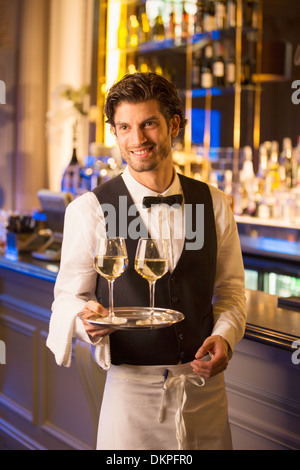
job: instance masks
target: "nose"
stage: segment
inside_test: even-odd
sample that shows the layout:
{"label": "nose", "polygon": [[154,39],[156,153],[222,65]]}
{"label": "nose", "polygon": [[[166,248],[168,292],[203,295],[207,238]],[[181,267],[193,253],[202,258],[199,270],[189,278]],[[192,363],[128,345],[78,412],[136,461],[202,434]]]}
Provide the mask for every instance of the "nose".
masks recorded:
{"label": "nose", "polygon": [[132,142],[131,140],[132,145],[137,146],[142,144],[146,142],[147,140],[147,138],[144,132],[143,128],[142,128],[139,126],[134,126],[132,130]]}

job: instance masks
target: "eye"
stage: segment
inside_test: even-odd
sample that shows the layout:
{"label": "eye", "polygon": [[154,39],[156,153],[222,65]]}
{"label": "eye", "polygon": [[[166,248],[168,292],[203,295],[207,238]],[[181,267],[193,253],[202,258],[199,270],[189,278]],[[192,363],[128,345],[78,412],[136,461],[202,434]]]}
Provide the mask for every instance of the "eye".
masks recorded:
{"label": "eye", "polygon": [[118,126],[118,130],[121,132],[125,132],[127,131],[129,127],[128,126],[124,124],[125,125],[120,125]]}
{"label": "eye", "polygon": [[157,125],[157,121],[153,120],[148,120],[150,121],[145,122],[145,127],[155,127]]}

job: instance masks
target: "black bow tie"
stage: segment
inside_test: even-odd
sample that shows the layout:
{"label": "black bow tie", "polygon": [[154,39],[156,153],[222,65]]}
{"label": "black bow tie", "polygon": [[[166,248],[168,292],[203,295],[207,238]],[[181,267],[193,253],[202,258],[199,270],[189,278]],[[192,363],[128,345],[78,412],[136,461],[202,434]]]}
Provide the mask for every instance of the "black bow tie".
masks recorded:
{"label": "black bow tie", "polygon": [[157,205],[155,204],[165,203],[171,206],[175,204],[177,204],[181,205],[183,198],[184,197],[180,194],[174,194],[176,195],[165,196],[167,197],[159,196],[156,197],[152,196],[144,197],[143,200],[143,205],[147,208],[151,207],[151,205]]}

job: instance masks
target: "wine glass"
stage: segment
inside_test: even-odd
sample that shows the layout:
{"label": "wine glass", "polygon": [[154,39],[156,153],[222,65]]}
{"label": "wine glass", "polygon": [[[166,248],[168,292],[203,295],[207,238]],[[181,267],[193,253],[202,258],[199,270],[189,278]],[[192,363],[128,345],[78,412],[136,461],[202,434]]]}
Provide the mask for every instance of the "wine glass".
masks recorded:
{"label": "wine glass", "polygon": [[160,323],[160,321],[154,318],[155,282],[160,278],[168,271],[168,250],[166,240],[150,239],[140,238],[138,244],[135,257],[135,270],[144,278],[149,282],[150,298],[150,314],[148,319],[137,322],[139,324],[147,324]]}
{"label": "wine glass", "polygon": [[102,320],[103,321],[116,324],[126,323],[127,319],[117,317],[114,312],[113,297],[113,288],[115,279],[119,277],[126,269],[128,265],[128,258],[126,246],[124,238],[117,237],[115,238],[98,238],[96,244],[94,258],[94,267],[96,271],[108,281],[109,293],[109,315]]}

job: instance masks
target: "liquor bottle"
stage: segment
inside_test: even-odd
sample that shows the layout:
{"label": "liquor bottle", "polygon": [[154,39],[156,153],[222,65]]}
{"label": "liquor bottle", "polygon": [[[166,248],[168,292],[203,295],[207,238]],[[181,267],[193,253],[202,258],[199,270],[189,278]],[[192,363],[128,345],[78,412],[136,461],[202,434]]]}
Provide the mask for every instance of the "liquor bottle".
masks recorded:
{"label": "liquor bottle", "polygon": [[149,61],[142,56],[141,55],[138,59],[138,70],[142,73],[146,73],[150,72],[150,68]]}
{"label": "liquor bottle", "polygon": [[252,0],[246,0],[243,4],[243,27],[250,28],[257,28],[258,26],[258,4],[256,1]]}
{"label": "liquor bottle", "polygon": [[225,84],[225,65],[224,61],[223,48],[221,44],[217,42],[216,44],[215,42],[215,48],[216,52],[213,61],[212,65],[213,81],[213,86],[220,87],[224,86]]}
{"label": "liquor bottle", "polygon": [[157,74],[159,75],[163,75],[163,70],[157,58],[158,57],[153,56],[151,62],[151,70]]}
{"label": "liquor bottle", "polygon": [[176,31],[176,17],[173,3],[172,2],[171,10],[169,15],[169,19],[168,30],[166,36],[169,39],[175,39]]}
{"label": "liquor bottle", "polygon": [[189,16],[185,8],[185,2],[183,2],[181,20],[181,36],[183,40],[186,40],[188,36],[189,20]]}
{"label": "liquor bottle", "polygon": [[235,58],[232,54],[232,56],[229,56],[227,60],[226,59],[225,71],[226,79],[225,77],[226,86],[230,87],[233,86],[234,86],[236,77],[236,67]]}
{"label": "liquor bottle", "polygon": [[204,3],[202,0],[198,0],[197,3],[196,7],[197,9],[194,18],[194,34],[201,34],[203,31],[203,19],[204,7]]}
{"label": "liquor bottle", "polygon": [[227,21],[226,23],[228,28],[236,27],[236,0],[228,0],[227,5],[227,18],[226,16]]}
{"label": "liquor bottle", "polygon": [[133,74],[137,71],[136,68],[135,61],[133,53],[132,55],[128,55],[127,64],[127,73],[132,74]]}
{"label": "liquor bottle", "polygon": [[284,138],[283,141],[283,150],[281,156],[281,165],[284,166],[285,180],[285,188],[290,189],[293,187],[293,158],[292,143],[290,138]]}
{"label": "liquor bottle", "polygon": [[297,145],[294,149],[293,156],[295,168],[294,175],[295,184],[294,185],[295,187],[300,188],[300,136],[299,134],[297,141]]}
{"label": "liquor bottle", "polygon": [[249,85],[253,83],[252,80],[252,76],[254,68],[254,52],[253,54],[254,43],[250,41],[248,41],[247,46],[247,50],[246,55],[242,58],[241,71],[241,84],[244,85]]}
{"label": "liquor bottle", "polygon": [[156,41],[161,41],[165,39],[165,31],[163,19],[161,14],[159,10],[158,14],[155,19],[155,23],[153,29],[153,39]]}
{"label": "liquor bottle", "polygon": [[230,206],[233,210],[233,202],[232,183],[232,170],[225,170],[224,177],[224,192],[226,195],[230,203]]}
{"label": "liquor bottle", "polygon": [[128,32],[126,24],[126,19],[125,21],[124,17],[121,17],[119,26],[118,31],[118,48],[121,49],[126,49],[127,45],[127,38]]}
{"label": "liquor bottle", "polygon": [[264,143],[260,145],[259,150],[259,163],[257,176],[259,179],[263,181],[263,185],[266,177],[268,166],[268,158],[265,144]]}
{"label": "liquor bottle", "polygon": [[204,88],[211,88],[213,84],[212,67],[212,66],[213,49],[211,44],[209,44],[205,47],[204,51],[204,55],[203,60],[201,66],[201,87]]}
{"label": "liquor bottle", "polygon": [[65,170],[63,174],[61,186],[61,192],[67,192],[75,196],[79,194],[80,182],[80,165],[77,156],[77,141],[76,124],[74,124],[73,129],[73,149],[71,161]]}
{"label": "liquor bottle", "polygon": [[192,88],[199,88],[200,86],[201,65],[201,50],[197,48],[194,52],[192,60],[191,77],[192,75]]}
{"label": "liquor bottle", "polygon": [[268,175],[269,174],[270,175],[271,183],[271,187],[272,191],[275,190],[279,189],[280,185],[279,169],[279,165],[278,161],[279,155],[278,142],[276,141],[272,141],[271,144]]}
{"label": "liquor bottle", "polygon": [[151,30],[148,17],[145,9],[145,5],[143,5],[140,10],[139,21],[138,40],[140,44],[147,42],[151,40]]}
{"label": "liquor bottle", "polygon": [[226,10],[224,1],[217,1],[215,4],[215,25],[216,29],[224,29],[225,27]]}
{"label": "liquor bottle", "polygon": [[128,24],[128,46],[131,47],[137,47],[138,45],[138,40],[139,22],[135,13],[135,9],[132,9],[129,15]]}
{"label": "liquor bottle", "polygon": [[213,1],[211,0],[207,0],[205,8],[203,20],[204,26],[204,32],[208,32],[212,31],[216,29],[215,14],[215,5]]}

